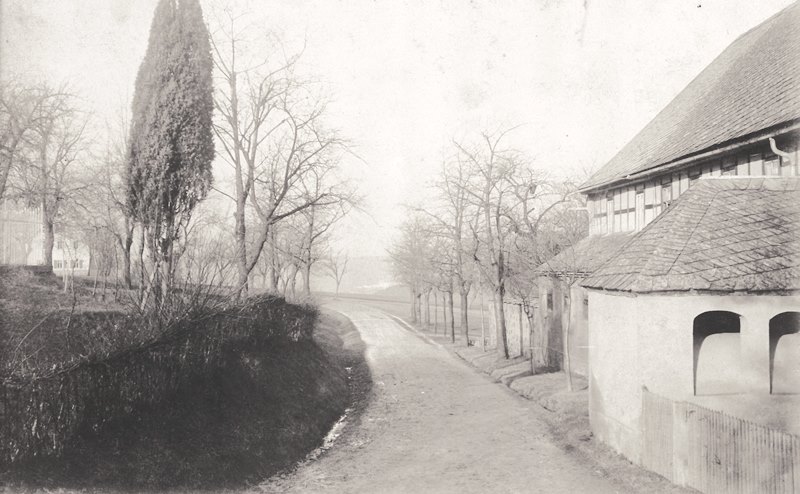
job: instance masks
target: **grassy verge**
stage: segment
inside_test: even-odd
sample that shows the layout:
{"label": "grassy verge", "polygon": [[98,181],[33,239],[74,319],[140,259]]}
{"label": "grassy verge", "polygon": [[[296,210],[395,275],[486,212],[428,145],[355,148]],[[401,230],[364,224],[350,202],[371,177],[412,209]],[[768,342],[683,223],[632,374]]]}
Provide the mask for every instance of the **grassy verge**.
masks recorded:
{"label": "grassy verge", "polygon": [[85,430],[61,459],[35,460],[3,474],[5,487],[44,487],[101,488],[105,490],[162,490],[168,488],[216,490],[255,483],[290,467],[320,444],[331,426],[351,403],[366,400],[369,377],[363,358],[364,346],[350,322],[341,315],[324,312],[312,341],[296,343],[272,343],[267,347],[241,347],[228,349],[223,368],[211,378],[196,383],[166,406],[117,421],[99,431]]}

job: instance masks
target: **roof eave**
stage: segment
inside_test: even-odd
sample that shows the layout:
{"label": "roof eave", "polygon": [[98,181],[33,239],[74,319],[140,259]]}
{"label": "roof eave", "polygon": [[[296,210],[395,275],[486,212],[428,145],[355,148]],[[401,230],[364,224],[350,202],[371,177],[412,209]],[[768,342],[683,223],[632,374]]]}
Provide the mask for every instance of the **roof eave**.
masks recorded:
{"label": "roof eave", "polygon": [[614,187],[623,184],[630,184],[645,180],[659,174],[676,169],[696,161],[711,159],[719,155],[733,151],[738,148],[751,145],[763,140],[800,129],[800,117],[756,132],[749,134],[688,154],[667,162],[660,163],[622,177],[619,177],[589,186],[582,186],[578,188],[579,192],[585,194]]}

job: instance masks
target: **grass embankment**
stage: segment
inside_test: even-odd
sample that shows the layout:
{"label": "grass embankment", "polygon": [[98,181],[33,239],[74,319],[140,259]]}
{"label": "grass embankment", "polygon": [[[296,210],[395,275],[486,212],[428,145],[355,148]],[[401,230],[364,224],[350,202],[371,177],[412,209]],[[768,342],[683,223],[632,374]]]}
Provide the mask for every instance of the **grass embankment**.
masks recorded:
{"label": "grass embankment", "polygon": [[323,312],[311,342],[272,342],[262,347],[241,345],[227,348],[223,366],[212,378],[198,381],[164,405],[142,414],[117,420],[96,431],[89,430],[73,441],[60,458],[37,459],[0,474],[0,481],[7,487],[62,487],[131,490],[159,490],[167,488],[217,489],[254,483],[295,464],[321,443],[328,430],[354,400],[364,401],[370,380],[367,366],[363,359],[364,346],[351,322],[338,314]]}

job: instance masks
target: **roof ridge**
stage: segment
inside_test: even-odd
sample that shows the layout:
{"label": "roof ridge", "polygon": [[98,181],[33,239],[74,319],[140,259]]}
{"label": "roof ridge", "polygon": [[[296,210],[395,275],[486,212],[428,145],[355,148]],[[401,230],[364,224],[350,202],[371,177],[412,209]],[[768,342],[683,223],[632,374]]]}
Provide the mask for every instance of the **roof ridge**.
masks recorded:
{"label": "roof ridge", "polygon": [[800,21],[800,1],[795,1],[737,37],[704,67],[623,146],[599,169],[580,185],[580,190],[590,190],[610,185],[631,174],[658,168],[677,161],[693,159],[692,156],[704,150],[713,150],[720,146],[737,146],[745,138],[766,130],[797,120],[800,115],[800,98],[793,96],[800,87],[800,64],[786,53],[795,54],[798,35],[795,29],[786,29]]}

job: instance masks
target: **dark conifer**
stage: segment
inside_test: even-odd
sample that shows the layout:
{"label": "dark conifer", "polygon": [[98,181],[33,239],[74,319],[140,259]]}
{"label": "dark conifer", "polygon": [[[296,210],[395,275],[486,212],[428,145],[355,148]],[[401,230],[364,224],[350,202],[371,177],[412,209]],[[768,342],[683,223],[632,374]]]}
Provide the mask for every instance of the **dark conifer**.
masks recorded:
{"label": "dark conifer", "polygon": [[162,283],[167,282],[171,275],[172,247],[180,235],[181,227],[187,224],[196,205],[206,196],[212,181],[211,165],[214,155],[212,132],[213,95],[211,54],[209,36],[198,0],[161,0],[156,8],[151,28],[148,47],[137,76],[132,112],[127,181],[128,204],[136,220],[145,228],[147,245],[153,260],[164,276]]}

